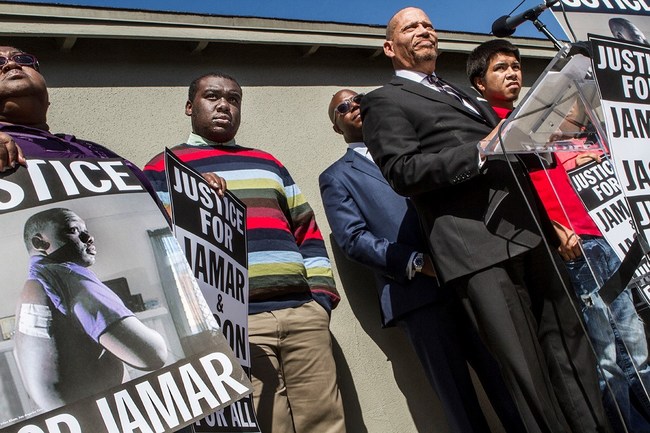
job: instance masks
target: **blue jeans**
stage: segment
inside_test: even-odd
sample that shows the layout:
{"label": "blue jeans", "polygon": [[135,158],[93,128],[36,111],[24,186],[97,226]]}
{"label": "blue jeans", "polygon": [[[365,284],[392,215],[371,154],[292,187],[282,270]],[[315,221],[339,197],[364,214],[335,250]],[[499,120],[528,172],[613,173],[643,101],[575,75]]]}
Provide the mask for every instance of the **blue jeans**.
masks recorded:
{"label": "blue jeans", "polygon": [[[587,332],[594,347],[602,373],[600,386],[603,392],[606,410],[616,418],[616,409],[612,398],[616,401],[626,424],[631,431],[640,432],[650,432],[650,423],[631,406],[630,399],[630,392],[634,393],[646,412],[650,414],[650,400],[646,390],[650,391],[650,369],[648,365],[648,348],[643,324],[636,311],[630,289],[626,288],[611,304],[608,308],[598,293],[601,286],[619,267],[620,261],[611,247],[603,238],[583,239],[584,257],[566,263],[576,293],[579,297]],[[613,393],[606,392],[606,383]]]}

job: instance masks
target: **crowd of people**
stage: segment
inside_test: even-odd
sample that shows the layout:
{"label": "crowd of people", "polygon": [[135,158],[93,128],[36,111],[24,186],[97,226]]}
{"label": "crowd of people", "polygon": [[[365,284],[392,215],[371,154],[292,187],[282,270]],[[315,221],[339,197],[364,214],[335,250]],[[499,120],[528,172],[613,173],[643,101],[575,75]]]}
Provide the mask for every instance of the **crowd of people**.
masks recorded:
{"label": "crowd of people", "polygon": [[[345,154],[318,176],[322,201],[334,240],[349,258],[369,267],[375,273],[383,326],[398,326],[410,341],[441,404],[452,433],[490,432],[467,366],[475,371],[506,432],[650,432],[650,404],[644,385],[648,368],[645,336],[628,291],[621,302],[609,309],[598,300],[598,289],[619,264],[604,257],[608,267],[595,275],[586,263],[612,253],[566,181],[565,158],[558,154],[549,160],[510,155],[488,155],[482,150],[498,132],[501,122],[511,114],[523,85],[520,51],[508,41],[497,39],[479,45],[468,57],[466,83],[451,84],[436,74],[439,42],[433,23],[422,9],[404,8],[388,21],[383,49],[395,69],[391,82],[365,95],[341,88],[324,107],[334,130],[348,146]],[[247,205],[249,279],[249,335],[255,410],[262,433],[341,433],[347,431],[329,328],[330,317],[340,300],[322,234],[314,212],[286,167],[273,154],[238,143],[244,90],[235,77],[217,72],[199,76],[190,84],[185,109],[191,125],[186,142],[170,149],[182,160],[203,174],[221,195],[226,188]],[[0,47],[0,171],[19,169],[27,157],[37,157],[51,148],[78,158],[117,157],[97,144],[49,133],[47,89],[35,57],[16,48]],[[35,270],[25,290],[38,301],[38,311],[26,309],[25,314],[54,315],[64,321],[70,312],[55,300],[64,289],[47,287]],[[34,266],[54,263],[69,240],[42,243],[46,230],[31,225],[25,241]],[[170,204],[162,153],[135,172],[162,206]],[[551,171],[561,178],[577,221],[567,221],[563,205],[555,207],[540,174]],[[91,335],[94,352],[110,351],[118,362],[105,372],[121,371],[120,359],[132,363],[133,354],[112,350],[108,325]],[[17,328],[18,351],[41,347],[48,331]],[[164,362],[164,347],[132,339],[132,351],[146,349],[144,368]],[[133,315],[118,305],[111,323],[139,327]],[[58,209],[50,218],[82,226],[83,220],[67,209]],[[92,251],[92,239],[83,226],[73,241]],[[635,327],[634,333],[619,332],[618,322]],[[598,162],[601,155],[589,154],[578,159]],[[75,293],[88,296],[89,288],[81,287]],[[93,263],[77,263],[80,273]],[[47,387],[31,380],[27,387]]]}

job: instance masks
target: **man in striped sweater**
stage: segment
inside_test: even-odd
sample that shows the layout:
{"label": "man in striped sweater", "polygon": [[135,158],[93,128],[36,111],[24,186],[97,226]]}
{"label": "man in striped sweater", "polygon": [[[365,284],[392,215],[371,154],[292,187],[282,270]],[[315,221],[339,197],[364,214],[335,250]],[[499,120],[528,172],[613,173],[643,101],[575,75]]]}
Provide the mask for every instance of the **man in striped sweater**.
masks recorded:
{"label": "man in striped sweater", "polygon": [[[249,272],[249,337],[251,348],[251,369],[257,418],[262,432],[303,433],[344,433],[345,427],[341,397],[338,388],[329,327],[329,315],[340,299],[336,290],[326,249],[312,210],[285,167],[269,153],[236,144],[235,139],[240,123],[242,88],[234,78],[220,73],[211,73],[194,79],[189,88],[185,114],[191,118],[192,131],[186,143],[173,148],[174,153],[186,163],[202,173],[219,188],[225,187],[225,180],[230,191],[246,204]],[[161,153],[148,163],[144,170],[164,204],[169,204],[163,157]]]}

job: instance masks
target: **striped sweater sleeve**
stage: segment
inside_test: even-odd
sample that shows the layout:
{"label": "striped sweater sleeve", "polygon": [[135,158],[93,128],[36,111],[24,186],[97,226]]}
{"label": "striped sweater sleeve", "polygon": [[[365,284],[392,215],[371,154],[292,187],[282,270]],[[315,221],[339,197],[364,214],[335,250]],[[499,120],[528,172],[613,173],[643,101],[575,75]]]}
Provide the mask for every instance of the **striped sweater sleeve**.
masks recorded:
{"label": "striped sweater sleeve", "polygon": [[307,278],[312,294],[326,294],[330,299],[334,308],[340,300],[334,280],[330,262],[322,235],[318,227],[313,210],[305,198],[300,189],[288,172],[285,167],[282,167],[282,175],[284,183],[284,189],[292,227],[292,231],[302,257],[307,274]]}

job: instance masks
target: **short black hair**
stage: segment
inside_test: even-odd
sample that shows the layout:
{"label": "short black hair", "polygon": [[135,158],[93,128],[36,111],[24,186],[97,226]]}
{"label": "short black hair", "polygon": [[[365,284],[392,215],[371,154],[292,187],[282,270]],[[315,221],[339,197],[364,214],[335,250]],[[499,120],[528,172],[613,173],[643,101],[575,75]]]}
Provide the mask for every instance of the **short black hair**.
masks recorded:
{"label": "short black hair", "polygon": [[617,17],[613,18],[611,18],[608,22],[610,29],[614,26],[618,26],[623,27],[629,30],[631,30],[633,25],[629,20],[623,18]]}
{"label": "short black hair", "polygon": [[[608,23],[611,33],[615,38],[643,44],[650,45],[644,33],[633,23],[629,20],[624,18],[616,17],[610,19]],[[624,37],[626,36],[620,32],[625,31],[631,33],[630,37]]]}
{"label": "short black hair", "polygon": [[25,223],[24,227],[23,238],[27,250],[31,253],[33,249],[31,241],[32,238],[46,229],[53,223],[59,223],[65,220],[66,214],[72,213],[72,211],[66,208],[50,208],[30,216]]}
{"label": "short black hair", "polygon": [[475,78],[479,77],[484,78],[486,74],[489,63],[494,56],[500,53],[511,54],[520,62],[520,56],[519,49],[507,40],[503,39],[492,39],[481,44],[474,49],[470,54],[467,60],[466,68],[466,72],[471,84],[476,88],[475,83]]}
{"label": "short black hair", "polygon": [[188,91],[188,100],[192,103],[196,95],[199,82],[205,78],[212,77],[218,78],[222,78],[230,80],[237,84],[241,92],[241,86],[237,80],[233,77],[227,74],[219,72],[211,72],[202,75],[194,79],[190,84]]}

